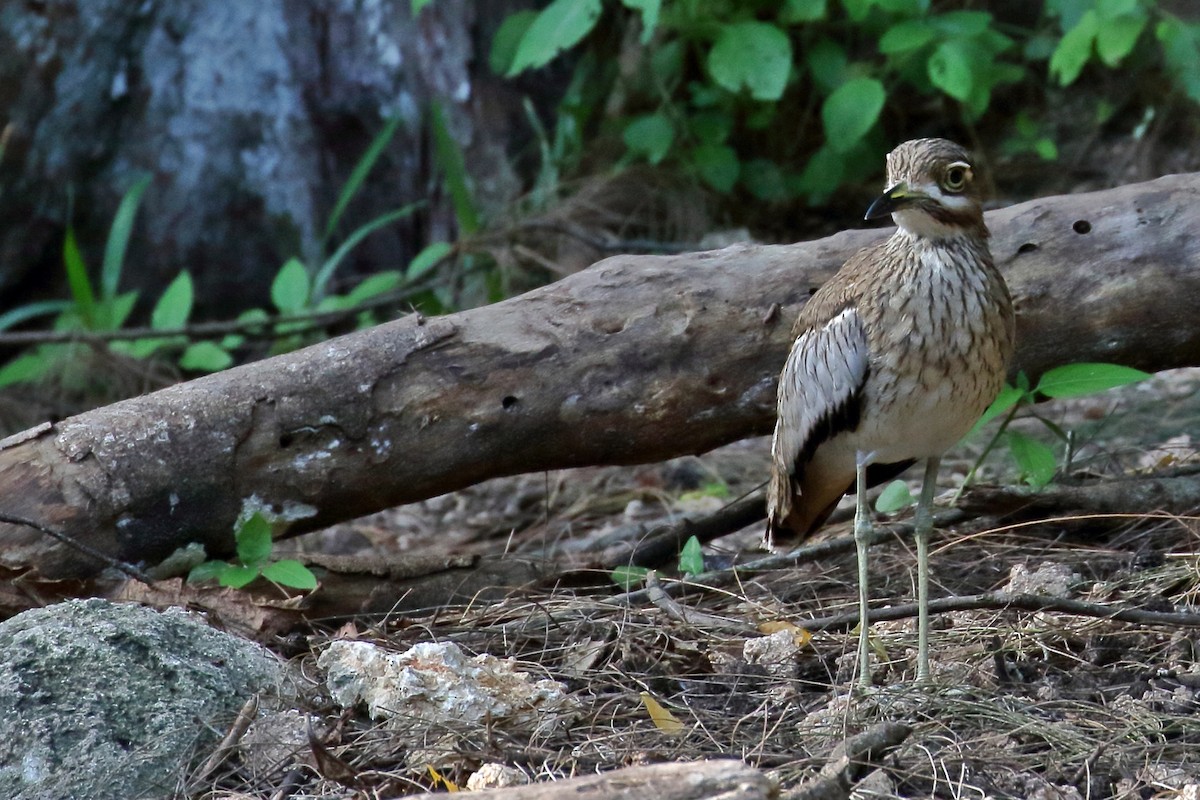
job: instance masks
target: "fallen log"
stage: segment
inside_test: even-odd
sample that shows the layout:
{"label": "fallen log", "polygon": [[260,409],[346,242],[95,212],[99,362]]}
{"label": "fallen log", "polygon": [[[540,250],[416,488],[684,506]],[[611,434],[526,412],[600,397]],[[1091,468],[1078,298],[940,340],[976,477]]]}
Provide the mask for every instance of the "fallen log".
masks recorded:
{"label": "fallen log", "polygon": [[[852,252],[887,235],[887,230],[866,230],[785,246],[737,246],[718,251],[661,257],[617,256],[549,286],[494,305],[434,319],[410,317],[32,429],[0,443],[0,481],[6,514],[42,523],[123,561],[152,564],[190,541],[202,542],[211,554],[231,551],[233,523],[244,509],[266,507],[291,520],[294,534],[504,475],[586,465],[649,462],[704,450],[768,431],[773,423],[775,377],[789,347],[788,330],[797,308]],[[1199,173],[1087,194],[1040,199],[988,214],[995,256],[1011,285],[1018,312],[1018,367],[1033,375],[1071,361],[1109,360],[1152,370],[1200,364],[1200,328],[1193,308],[1200,291]],[[0,567],[32,568],[45,577],[87,576],[103,565],[27,526],[0,525]]]}

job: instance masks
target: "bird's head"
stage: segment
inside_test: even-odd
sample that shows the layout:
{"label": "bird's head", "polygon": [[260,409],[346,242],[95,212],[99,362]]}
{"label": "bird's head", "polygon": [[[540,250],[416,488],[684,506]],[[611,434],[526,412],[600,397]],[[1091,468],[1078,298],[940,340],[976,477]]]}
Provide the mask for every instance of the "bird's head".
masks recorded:
{"label": "bird's head", "polygon": [[868,208],[864,218],[870,220],[890,214],[899,227],[915,235],[931,238],[944,238],[970,231],[987,233],[983,223],[979,184],[967,150],[945,139],[927,138],[907,141],[895,148],[887,157],[887,189]]}

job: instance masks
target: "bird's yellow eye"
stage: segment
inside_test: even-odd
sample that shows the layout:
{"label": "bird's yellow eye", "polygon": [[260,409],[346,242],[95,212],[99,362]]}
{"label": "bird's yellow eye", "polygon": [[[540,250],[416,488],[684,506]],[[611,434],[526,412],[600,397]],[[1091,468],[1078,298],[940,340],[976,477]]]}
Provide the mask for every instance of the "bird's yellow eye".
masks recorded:
{"label": "bird's yellow eye", "polygon": [[972,172],[970,166],[962,162],[956,162],[947,168],[942,184],[943,188],[951,192],[961,192],[972,177]]}

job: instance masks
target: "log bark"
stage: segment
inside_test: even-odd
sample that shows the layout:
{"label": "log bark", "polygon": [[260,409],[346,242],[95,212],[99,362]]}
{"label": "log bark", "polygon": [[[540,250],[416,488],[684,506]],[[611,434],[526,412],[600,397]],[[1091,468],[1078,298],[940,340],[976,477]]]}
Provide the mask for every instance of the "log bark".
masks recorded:
{"label": "log bark", "polygon": [[[294,521],[290,532],[300,532],[509,474],[587,465],[641,463],[694,453],[771,430],[776,377],[789,346],[788,329],[799,306],[852,252],[888,234],[870,229],[785,246],[744,246],[676,256],[617,256],[563,280],[499,304],[429,320],[414,316],[42,426],[0,443],[0,480],[7,513],[42,522],[129,562],[154,562],[189,541],[203,542],[212,554],[230,550],[232,524],[243,509],[266,505]],[[1041,199],[988,214],[995,257],[1009,281],[1018,311],[1018,368],[1034,375],[1063,362],[1104,360],[1155,370],[1200,364],[1200,326],[1196,323],[1195,298],[1200,297],[1200,174],[1189,174],[1096,193]],[[0,525],[0,565],[34,568],[46,577],[83,576],[96,572],[96,562],[28,529]]]}
{"label": "log bark", "polygon": [[[753,768],[733,759],[717,759],[707,761],[675,762],[629,767],[595,775],[471,793],[487,800],[560,800],[564,798],[586,798],[590,800],[642,800],[649,797],[658,800],[770,800],[779,796],[772,780]],[[413,798],[429,796],[422,794],[407,796]]]}

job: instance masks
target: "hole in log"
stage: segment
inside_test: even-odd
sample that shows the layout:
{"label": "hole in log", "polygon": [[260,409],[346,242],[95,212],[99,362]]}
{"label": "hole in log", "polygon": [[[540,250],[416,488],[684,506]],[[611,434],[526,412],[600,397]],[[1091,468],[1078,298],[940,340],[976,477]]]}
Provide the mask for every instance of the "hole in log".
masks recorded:
{"label": "hole in log", "polygon": [[1021,254],[1032,252],[1038,248],[1037,244],[1030,242],[1026,242],[1019,246],[1017,252]]}
{"label": "hole in log", "polygon": [[512,395],[507,395],[502,400],[502,407],[506,410],[510,410],[518,404],[519,400],[518,398]]}
{"label": "hole in log", "polygon": [[1091,223],[1086,220],[1076,220],[1072,226],[1073,230],[1078,234],[1087,234],[1091,232],[1092,228]]}

